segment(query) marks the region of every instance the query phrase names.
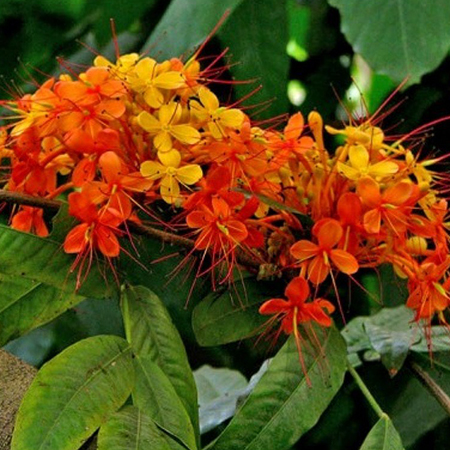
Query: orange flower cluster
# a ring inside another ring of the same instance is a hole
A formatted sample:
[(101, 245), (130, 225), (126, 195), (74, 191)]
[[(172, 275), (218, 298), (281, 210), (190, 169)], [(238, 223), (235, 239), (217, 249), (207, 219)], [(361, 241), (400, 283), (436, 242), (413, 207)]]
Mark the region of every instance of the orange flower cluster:
[[(362, 268), (374, 268), (384, 263), (391, 264), (399, 276), (408, 279), (409, 297), (406, 304), (416, 312), (416, 318), (430, 320), (437, 313), (441, 320), (450, 300), (448, 295), (450, 262), (446, 227), (447, 203), (438, 192), (437, 174), (427, 169), (435, 160), (422, 160), (401, 140), (389, 144), (382, 130), (368, 121), (340, 129), (324, 127), (329, 134), (343, 136), (343, 143), (333, 152), (327, 152), (324, 142), (322, 117), (316, 112), (311, 113), (306, 124), (301, 113), (293, 114), (282, 131), (257, 127), (237, 105), (222, 105), (207, 85), (208, 75), (194, 58), (185, 63), (175, 59), (158, 63), (150, 58), (128, 53), (112, 63), (101, 57), (96, 57), (93, 67), (76, 76), (63, 75), (57, 80), (49, 79), (33, 93), (4, 103), (14, 114), (14, 120), (2, 135), (1, 155), (11, 160), (11, 172), (4, 189), (52, 199), (68, 191), (69, 213), (80, 221), (67, 235), (63, 250), (77, 255), (76, 264), (84, 265), (97, 250), (108, 259), (119, 256), (126, 221), (140, 221), (139, 211), (147, 211), (153, 215), (152, 206), (158, 204), (177, 212), (176, 220), (183, 223), (185, 235), (195, 239), (195, 249), (202, 252), (201, 267), (210, 258), (210, 265), (197, 273), (221, 273), (221, 282), (232, 280), (234, 268), (244, 254), (260, 265), (260, 276), (294, 268), (298, 276), (285, 289), (288, 300), (272, 299), (262, 305), (260, 311), (281, 320), (281, 330), (289, 334), (302, 322), (316, 322), (329, 327), (334, 306), (325, 299), (310, 299), (310, 283), (316, 292), (328, 279), (333, 283), (340, 272), (352, 277)], [(41, 209), (22, 205), (12, 218), (11, 227), (44, 236), (49, 233)], [(305, 215), (314, 223), (311, 230), (303, 224)]]

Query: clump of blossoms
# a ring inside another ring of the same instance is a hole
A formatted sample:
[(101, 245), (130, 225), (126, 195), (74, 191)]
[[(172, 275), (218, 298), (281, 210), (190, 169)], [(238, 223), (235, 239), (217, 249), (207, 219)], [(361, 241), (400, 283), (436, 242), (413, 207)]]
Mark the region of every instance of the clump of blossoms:
[[(332, 283), (336, 291), (336, 277), (341, 274), (353, 278), (359, 270), (390, 263), (399, 277), (407, 279), (409, 294), (406, 305), (415, 311), (415, 318), (429, 324), (435, 315), (445, 324), (444, 312), (449, 305), (449, 257), (447, 229), (447, 202), (440, 191), (439, 175), (428, 168), (437, 160), (423, 159), (404, 140), (390, 141), (371, 120), (337, 129), (324, 125), (319, 112), (310, 113), (306, 122), (300, 112), (291, 116), (282, 131), (257, 127), (238, 106), (221, 104), (208, 83), (210, 76), (194, 58), (185, 63), (176, 58), (159, 63), (151, 58), (128, 53), (114, 63), (97, 56), (93, 66), (77, 76), (65, 74), (48, 80), (33, 93), (3, 104), (14, 114), (1, 135), (1, 156), (10, 160), (10, 170), (3, 189), (50, 200), (68, 192), (69, 213), (80, 222), (65, 236), (64, 251), (74, 255), (81, 283), (96, 251), (111, 261), (120, 255), (123, 236), (129, 234), (127, 223), (143, 221), (142, 211), (154, 217), (163, 204), (173, 215), (173, 223), (192, 243), (200, 258), (198, 276), (209, 273), (221, 283), (233, 280), (234, 269), (251, 260), (261, 276), (295, 272), (285, 291), (286, 299), (270, 299), (261, 306), (260, 313), (273, 316), (269, 323), (280, 322), (279, 333), (296, 334), (298, 324), (313, 322), (328, 328), (335, 305), (317, 295)], [(10, 220), (12, 228), (45, 237), (49, 233), (41, 208), (21, 205)], [(343, 136), (344, 143), (331, 152), (325, 148), (323, 132)], [(306, 227), (301, 219), (307, 215), (313, 227)]]

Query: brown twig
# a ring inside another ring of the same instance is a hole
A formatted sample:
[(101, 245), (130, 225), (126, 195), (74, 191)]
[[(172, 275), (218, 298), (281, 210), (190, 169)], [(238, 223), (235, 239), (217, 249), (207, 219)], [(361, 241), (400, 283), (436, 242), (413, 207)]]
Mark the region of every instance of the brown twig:
[(437, 401), (450, 417), (450, 398), (447, 394), (421, 366), (415, 362), (408, 358), (407, 365), (414, 375)]
[[(195, 242), (191, 239), (168, 232), (132, 221), (127, 221), (128, 228), (138, 234), (158, 239), (164, 242), (181, 246), (190, 250), (194, 249)], [(56, 211), (61, 207), (63, 203), (59, 201), (40, 197), (36, 197), (21, 193), (4, 190), (0, 190), (0, 202), (12, 203), (42, 208), (52, 211)], [(238, 250), (237, 257), (238, 263), (244, 266), (258, 268), (260, 264), (258, 263), (256, 255), (254, 257)]]

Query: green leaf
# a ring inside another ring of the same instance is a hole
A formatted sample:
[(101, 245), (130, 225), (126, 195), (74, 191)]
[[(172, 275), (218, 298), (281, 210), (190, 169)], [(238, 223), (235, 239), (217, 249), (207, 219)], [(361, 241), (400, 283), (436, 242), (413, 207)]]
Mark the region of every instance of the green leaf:
[[(137, 408), (133, 406), (126, 406), (119, 412), (114, 414), (100, 429), (97, 442), (98, 450), (145, 450), (149, 449), (162, 450), (171, 450), (171, 446), (167, 442), (169, 438), (161, 432), (152, 420)], [(179, 446), (180, 449), (184, 448)]]
[(412, 311), (403, 305), (395, 308), (385, 308), (376, 314), (365, 317), (358, 317), (349, 322), (342, 332), (347, 343), (349, 356), (353, 360), (357, 354), (362, 351), (366, 351), (375, 350), (388, 370), (391, 375), (395, 375), (402, 366), (409, 351), (412, 345), (418, 341), (422, 332), (413, 322), (414, 315)]
[(19, 409), (12, 444), (12, 450), (77, 450), (80, 446), (109, 416), (120, 408), (130, 394), (134, 380), (134, 371), (130, 346), (124, 339), (113, 336), (97, 336), (81, 341), (65, 350), (41, 368), (26, 394)]
[(216, 346), (248, 338), (264, 331), (264, 325), (267, 321), (267, 316), (259, 315), (258, 310), (261, 304), (272, 297), (279, 297), (281, 290), (279, 283), (258, 281), (247, 277), (243, 282), (237, 281), (233, 288), (224, 292), (220, 291), (211, 293), (195, 307), (192, 317), (192, 326), (198, 343), (203, 346)]
[(178, 440), (190, 450), (197, 449), (196, 438), (193, 426), (185, 408), (169, 379), (155, 362), (149, 357), (136, 356), (135, 360), (136, 374), (136, 382), (133, 392), (133, 401), (136, 406), (147, 415), (164, 431)]
[(213, 450), (257, 450), (261, 449), (282, 450), (290, 448), (303, 434), (314, 426), (341, 386), (346, 369), (346, 351), (344, 343), (336, 328), (325, 330), (317, 328), (314, 331), (320, 340), (321, 350), (314, 347), (307, 341), (303, 341), (304, 368), (310, 381), (310, 386), (299, 362), (298, 352), (293, 336), (289, 339), (270, 364), (268, 369), (241, 408), (225, 430), (209, 448)]
[(196, 47), (202, 43), (222, 17), (227, 11), (232, 12), (243, 0), (210, 0), (206, 6), (204, 0), (172, 0), (161, 20), (151, 34), (140, 53), (149, 53), (160, 60), (181, 56), (182, 54), (189, 56), (194, 52)]
[[(270, 107), (260, 114), (261, 117), (272, 117), (276, 115), (285, 113), (288, 109), (287, 87), (289, 67), (289, 58), (285, 49), (289, 40), (286, 0), (266, 0), (262, 2), (256, 2), (252, 0), (244, 0), (227, 23), (219, 33), (219, 37), (225, 47), (229, 47), (235, 64), (230, 67), (232, 76), (238, 80), (251, 80), (256, 78), (263, 88), (261, 92), (252, 96), (247, 104), (253, 105), (265, 101), (273, 101)], [(238, 84), (235, 87), (236, 98), (241, 98), (256, 87), (254, 83), (252, 85)]]
[(121, 301), (126, 335), (136, 354), (142, 357), (148, 357), (158, 365), (170, 381), (190, 417), (194, 430), (198, 431), (198, 420), (197, 393), (195, 383), (183, 343), (165, 307), (157, 296), (147, 288), (140, 286), (128, 286), (123, 289)]
[(62, 313), (69, 308), (81, 302), (84, 298), (73, 293), (64, 293), (60, 290), (56, 288), (28, 278), (20, 277), (13, 275), (5, 275), (0, 273), (0, 346), (5, 345), (9, 341), (18, 337), (39, 326), (48, 322)]
[(435, 69), (448, 53), (450, 46), (450, 28), (447, 21), (450, 16), (450, 3), (446, 0), (437, 0), (433, 2), (425, 2), (421, 0), (374, 0), (370, 1), (350, 0), (329, 0), (330, 4), (338, 8), (341, 15), (341, 29), (352, 46), (355, 52), (360, 54), (376, 72), (388, 75), (398, 83), (408, 77), (411, 83), (418, 82), (423, 75)]
[[(76, 286), (77, 269), (70, 271), (75, 259), (73, 255), (69, 255), (64, 252), (60, 243), (51, 238), (41, 238), (34, 235), (14, 230), (4, 225), (0, 225), (0, 273), (18, 277), (22, 277), (57, 288), (64, 292), (75, 293)], [(108, 297), (114, 285), (110, 283), (107, 288), (107, 282), (94, 262), (89, 274), (77, 292), (78, 294), (97, 298)]]
[(392, 422), (389, 417), (386, 415), (381, 418), (378, 421), (368, 434), (360, 450), (403, 450), (404, 448), (402, 444), (401, 439)]

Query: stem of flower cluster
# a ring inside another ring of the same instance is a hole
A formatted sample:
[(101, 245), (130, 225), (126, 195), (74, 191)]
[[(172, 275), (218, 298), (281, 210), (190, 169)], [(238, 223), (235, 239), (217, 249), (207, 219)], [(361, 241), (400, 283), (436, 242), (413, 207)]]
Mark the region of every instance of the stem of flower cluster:
[(372, 408), (379, 418), (382, 418), (386, 416), (386, 413), (382, 409), (371, 393), (362, 379), (357, 372), (353, 367), (347, 359), (347, 367), (349, 372), (358, 386), (360, 390)]

